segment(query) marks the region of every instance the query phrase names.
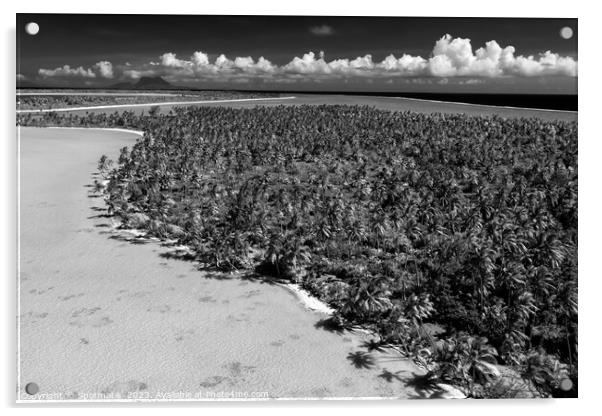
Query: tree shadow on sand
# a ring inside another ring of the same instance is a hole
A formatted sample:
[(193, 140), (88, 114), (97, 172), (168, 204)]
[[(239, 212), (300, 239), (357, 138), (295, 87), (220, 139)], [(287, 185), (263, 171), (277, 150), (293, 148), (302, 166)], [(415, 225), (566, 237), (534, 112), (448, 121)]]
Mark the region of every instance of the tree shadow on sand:
[(314, 324), (314, 328), (320, 329), (340, 335), (343, 335), (346, 330), (348, 329), (337, 320), (332, 317), (321, 319)]
[(110, 236), (109, 235), (109, 239), (116, 240), (121, 242), (125, 242), (137, 245), (141, 245), (150, 243), (152, 241), (143, 237), (127, 237), (123, 235), (115, 234)]
[(169, 251), (161, 253), (158, 255), (162, 258), (173, 260), (178, 260), (191, 262), (196, 260), (196, 256), (185, 250), (171, 250), (173, 251)]
[(355, 351), (357, 352), (352, 352), (348, 354), (347, 358), (356, 368), (361, 369), (369, 369), (374, 367), (375, 363), (374, 359), (372, 355), (366, 352), (362, 351)]
[(371, 340), (364, 341), (361, 345), (362, 348), (366, 348), (369, 352), (377, 351), (375, 352), (384, 352), (385, 350), (383, 343), (375, 339), (369, 339)]
[(214, 267), (199, 267), (198, 270), (204, 272), (204, 277), (206, 278), (218, 280), (239, 280), (263, 284), (274, 285), (272, 284), (283, 283), (276, 279), (266, 276), (262, 276), (257, 274), (253, 272), (230, 272), (232, 273), (225, 272)]
[(444, 390), (438, 386), (434, 378), (429, 374), (420, 374), (412, 373), (412, 378), (407, 379), (403, 382), (405, 386), (414, 390), (417, 394), (411, 397), (415, 399), (445, 398), (444, 397), (445, 390)]
[(113, 218), (113, 216), (108, 214), (97, 214), (99, 215), (95, 215), (87, 217), (87, 219), (91, 219), (108, 218)]
[(399, 371), (394, 373), (386, 369), (383, 369), (382, 373), (378, 375), (378, 377), (383, 379), (390, 383), (394, 381), (403, 382), (404, 380), (399, 374), (403, 371)]

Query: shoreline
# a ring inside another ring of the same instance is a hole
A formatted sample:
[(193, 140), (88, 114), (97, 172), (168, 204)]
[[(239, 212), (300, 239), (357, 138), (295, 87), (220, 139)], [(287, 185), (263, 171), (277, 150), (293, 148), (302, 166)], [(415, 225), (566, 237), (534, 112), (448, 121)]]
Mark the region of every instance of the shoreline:
[[(284, 282), (275, 282), (276, 285), (293, 294), (299, 303), (303, 305), (306, 309), (324, 314), (330, 316), (336, 311), (324, 302), (296, 283)], [(122, 233), (129, 234), (134, 238), (140, 238), (159, 243), (175, 244), (178, 240), (170, 239), (163, 239), (153, 236), (149, 236), (147, 232), (141, 229), (129, 228), (120, 228), (123, 223), (113, 222), (112, 232), (118, 236)], [(185, 245), (175, 245), (170, 248), (176, 251), (185, 251), (189, 253), (195, 253), (190, 247)], [(227, 272), (222, 272), (226, 274)]]
[[(308, 308), (287, 288), (253, 279), (230, 278), (217, 273), (199, 271), (192, 263), (169, 256), (173, 249), (160, 244), (114, 238), (104, 201), (92, 193), (90, 172), (96, 172), (98, 155), (106, 154), (113, 159), (121, 146), (130, 146), (138, 139), (131, 132), (75, 129), (44, 129), (22, 127), (20, 131), (20, 239), (19, 290), (18, 401), (31, 403), (38, 401), (23, 390), (26, 383), (35, 382), (40, 388), (40, 394), (60, 394), (52, 402), (77, 401), (94, 393), (121, 394), (125, 402), (142, 401), (127, 395), (140, 393), (152, 399), (162, 392), (268, 391), (270, 400), (339, 399), (400, 399), (414, 397), (430, 397), (437, 390), (417, 391), (406, 383), (423, 373), (421, 369), (395, 352), (367, 351), (365, 344), (370, 337), (360, 332), (332, 332), (317, 325), (326, 315)], [(368, 353), (374, 363), (366, 368), (355, 367), (349, 356)], [(379, 376), (384, 372), (398, 373), (400, 377), (389, 381)]]
[[(336, 311), (324, 302), (296, 283), (276, 282), (275, 285), (285, 290), (293, 295), (299, 304), (303, 306), (306, 310), (330, 316)], [(284, 401), (297, 400), (399, 400), (395, 397), (306, 397), (302, 398), (292, 397), (281, 397), (277, 398), (222, 398), (218, 399), (208, 398), (185, 398), (176, 400), (186, 402), (222, 400), (223, 401), (263, 401), (280, 400)], [(157, 243), (177, 243), (177, 240), (167, 238), (163, 239), (153, 236), (149, 236), (148, 233), (140, 229), (124, 228), (119, 228), (122, 224), (112, 221), (113, 225), (112, 232), (116, 235), (123, 233), (129, 234), (134, 238), (142, 238)], [(467, 399), (467, 397), (458, 387), (444, 383), (436, 383), (435, 385), (441, 390), (440, 394), (442, 399)], [(378, 336), (371, 330), (358, 326), (354, 326), (346, 330), (353, 332), (363, 334), (366, 336)], [(177, 251), (187, 251), (191, 253), (195, 252), (189, 246), (183, 245), (179, 245), (170, 247)], [(394, 345), (383, 345), (383, 350), (389, 350), (395, 354), (400, 354)], [(164, 399), (157, 398), (153, 399), (139, 399), (134, 401), (147, 402), (168, 401), (171, 399)], [(66, 402), (89, 402), (89, 400), (63, 400)], [(106, 402), (107, 400), (98, 399), (97, 402)], [(123, 400), (123, 402), (130, 402), (130, 400)], [(404, 356), (403, 359), (411, 361)], [(55, 402), (51, 400), (47, 402)]]
[(132, 104), (123, 104), (107, 105), (93, 106), (73, 107), (46, 109), (40, 109), (16, 110), (17, 114), (32, 114), (58, 112), (64, 112), (90, 110), (127, 108), (133, 107), (174, 106), (186, 106), (200, 104), (227, 103), (249, 102), (262, 101), (287, 100), (297, 98), (293, 96), (286, 97), (274, 97), (256, 98), (234, 99), (212, 100), (179, 101), (165, 102), (136, 103)]

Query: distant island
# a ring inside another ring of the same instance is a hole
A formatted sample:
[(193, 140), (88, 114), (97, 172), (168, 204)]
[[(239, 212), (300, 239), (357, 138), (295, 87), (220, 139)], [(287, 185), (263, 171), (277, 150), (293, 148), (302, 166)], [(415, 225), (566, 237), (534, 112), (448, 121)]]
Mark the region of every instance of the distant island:
[(134, 82), (127, 82), (127, 81), (115, 83), (107, 86), (89, 88), (83, 87), (75, 87), (63, 88), (54, 86), (45, 85), (26, 80), (16, 80), (16, 89), (64, 89), (68, 90), (73, 89), (94, 89), (129, 90), (178, 90), (183, 88), (174, 85), (165, 80), (161, 77), (142, 77)]

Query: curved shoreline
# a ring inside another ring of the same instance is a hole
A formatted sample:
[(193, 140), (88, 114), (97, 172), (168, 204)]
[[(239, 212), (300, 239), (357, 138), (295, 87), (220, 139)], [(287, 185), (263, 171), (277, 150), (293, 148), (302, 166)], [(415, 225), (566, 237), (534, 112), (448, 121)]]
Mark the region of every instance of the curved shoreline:
[(47, 127), (31, 127), (34, 128), (39, 128), (58, 129), (62, 129), (85, 130), (109, 131), (129, 133), (133, 133), (143, 137), (144, 132), (139, 130), (130, 129), (114, 128), (89, 127), (72, 127), (50, 126)]
[[(292, 293), (269, 283), (201, 272), (191, 267), (191, 263), (169, 257), (169, 249), (157, 243), (130, 243), (111, 234), (103, 202), (89, 193), (90, 173), (94, 171), (98, 155), (105, 153), (113, 158), (121, 146), (132, 144), (138, 135), (134, 132), (89, 130), (83, 138), (80, 129), (38, 129), (20, 128), (21, 162), (19, 312), (19, 401), (32, 401), (22, 388), (28, 382), (37, 382), (42, 392), (61, 394), (54, 401), (79, 401), (93, 393), (103, 394), (138, 395), (128, 401), (156, 401), (161, 392), (186, 391), (207, 394), (194, 400), (216, 400), (209, 395), (222, 391), (269, 392), (269, 399), (348, 398), (407, 398), (421, 395), (409, 383), (420, 371), (410, 362), (391, 352), (373, 352), (366, 349), (367, 335), (357, 332), (332, 332), (318, 326), (325, 314), (307, 311), (298, 301), (291, 302)], [(359, 368), (349, 360), (355, 354), (371, 356), (371, 364)], [(397, 378), (386, 380), (381, 374), (395, 374)]]
[[(285, 289), (294, 293), (297, 298), (308, 310), (317, 311), (325, 314), (330, 315), (335, 311), (325, 303), (316, 297), (312, 295), (306, 290), (302, 288), (297, 284), (290, 283), (277, 283)], [(118, 132), (133, 133), (143, 137), (144, 132), (139, 130), (115, 128), (79, 127), (60, 127), (52, 126), (45, 128), (54, 129), (66, 129), (89, 130), (112, 131)], [(120, 231), (130, 233), (135, 236), (144, 236), (145, 234), (144, 230), (132, 229), (120, 229)], [(190, 249), (187, 247), (181, 246), (182, 249)], [(160, 241), (158, 238), (156, 241)]]
[(260, 101), (287, 100), (297, 98), (293, 96), (286, 97), (275, 97), (257, 98), (235, 99), (213, 100), (174, 101), (170, 102), (158, 102), (140, 103), (126, 104), (104, 105), (94, 106), (72, 107), (61, 108), (41, 109), (16, 110), (18, 115), (19, 114), (58, 112), (64, 112), (90, 110), (109, 109), (114, 109), (136, 107), (171, 106), (183, 106), (201, 104), (226, 103), (251, 102)]

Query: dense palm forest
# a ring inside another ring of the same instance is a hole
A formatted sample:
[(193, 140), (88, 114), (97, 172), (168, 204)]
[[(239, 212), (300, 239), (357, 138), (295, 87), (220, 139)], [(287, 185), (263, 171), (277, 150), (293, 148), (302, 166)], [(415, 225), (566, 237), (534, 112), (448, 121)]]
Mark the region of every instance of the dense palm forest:
[(509, 393), (500, 389), (498, 366), (511, 369), (542, 396), (577, 395), (577, 212), (578, 206), (577, 123), (455, 115), (388, 112), (357, 106), (279, 106), (248, 109), (210, 108), (178, 108), (168, 115), (137, 116), (132, 113), (25, 116), (19, 120), (24, 125), (120, 126), (142, 128), (146, 133), (132, 149), (124, 148), (114, 165), (103, 156), (98, 166), (109, 180), (106, 199), (111, 212), (123, 219), (125, 226), (143, 228), (155, 236), (175, 238), (193, 249), (195, 259), (204, 267), (253, 272), (273, 278), (296, 281), (336, 309), (334, 325), (360, 325), (376, 330), (384, 344), (394, 345), (428, 370), (430, 378), (461, 386), (471, 397), (498, 397)]

